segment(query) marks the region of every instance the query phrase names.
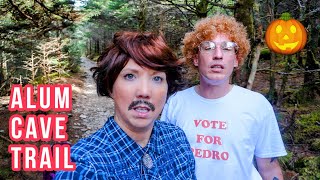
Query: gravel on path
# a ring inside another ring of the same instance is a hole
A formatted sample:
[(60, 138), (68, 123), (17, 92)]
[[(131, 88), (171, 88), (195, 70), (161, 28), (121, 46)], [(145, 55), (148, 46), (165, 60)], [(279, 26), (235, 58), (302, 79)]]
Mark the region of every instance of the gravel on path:
[[(82, 128), (83, 133), (82, 137), (86, 137), (90, 135), (102, 127), (106, 121), (109, 116), (113, 115), (114, 111), (114, 104), (112, 99), (104, 96), (98, 96), (96, 90), (96, 85), (92, 76), (93, 73), (90, 70), (90, 68), (96, 66), (96, 63), (87, 58), (83, 57), (81, 59), (82, 62), (81, 67), (85, 75), (84, 80), (83, 88), (78, 92), (78, 96), (73, 104), (73, 112), (80, 114), (80, 118), (78, 122), (73, 125), (73, 128)], [(83, 129), (83, 125), (87, 127)]]

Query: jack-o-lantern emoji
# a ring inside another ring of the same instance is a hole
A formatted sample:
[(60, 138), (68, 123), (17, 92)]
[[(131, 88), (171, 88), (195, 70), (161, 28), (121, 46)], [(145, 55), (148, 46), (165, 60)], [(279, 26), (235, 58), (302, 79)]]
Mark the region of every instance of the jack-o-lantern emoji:
[(293, 54), (299, 51), (304, 48), (305, 45), (307, 40), (307, 34), (305, 29), (303, 25), (298, 21), (294, 19), (292, 19), (289, 13), (283, 13), (281, 17), (279, 19), (272, 21), (268, 27), (266, 32), (265, 39), (266, 42), (268, 47), (275, 52), (281, 54), (287, 54), (285, 55)]

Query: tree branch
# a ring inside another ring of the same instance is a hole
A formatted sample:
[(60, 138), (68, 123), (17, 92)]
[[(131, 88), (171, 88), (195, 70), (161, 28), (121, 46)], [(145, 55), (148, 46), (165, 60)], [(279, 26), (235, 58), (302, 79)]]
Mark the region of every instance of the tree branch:
[(235, 9), (235, 6), (233, 5), (226, 5), (213, 2), (209, 0), (206, 1), (213, 6), (222, 7), (220, 8), (229, 9)]
[(0, 135), (1, 138), (7, 141), (11, 144), (13, 144), (13, 141), (12, 141), (4, 136), (2, 135)]
[[(189, 8), (182, 7), (182, 5), (179, 5), (172, 2), (171, 0), (165, 2), (171, 2), (171, 4), (167, 4), (160, 2), (162, 1), (154, 0), (150, 0), (153, 2), (157, 4), (169, 6), (172, 6), (176, 8), (185, 18), (188, 22), (188, 26), (190, 27), (194, 26), (193, 25), (190, 19), (191, 18), (188, 18), (186, 14), (180, 7), (181, 7), (187, 11), (192, 12), (194, 15), (196, 11), (188, 9)], [(186, 0), (185, 2), (187, 2)]]
[(36, 2), (44, 9), (50, 12), (50, 13), (54, 14), (63, 18), (64, 19), (71, 20), (73, 20), (68, 17), (60, 14), (59, 14), (54, 11), (50, 9), (41, 2), (38, 0), (33, 0)]
[(184, 9), (193, 13), (197, 13), (196, 12), (195, 8), (191, 6), (187, 3), (188, 4), (179, 4), (175, 3), (171, 0), (166, 0), (164, 1), (168, 3), (164, 3), (160, 1), (156, 0), (150, 0), (153, 2), (157, 4), (169, 6), (173, 6), (179, 9), (180, 11), (180, 8)]
[(309, 73), (320, 72), (320, 69), (308, 70), (302, 70), (298, 69), (297, 71), (293, 72), (285, 72), (269, 69), (259, 69), (256, 71), (267, 71), (274, 72), (281, 75), (292, 75), (304, 73)]
[(12, 5), (14, 9), (16, 9), (19, 13), (20, 14), (24, 17), (32, 21), (33, 21), (33, 18), (30, 16), (26, 14), (21, 10), (20, 10), (18, 6), (14, 4), (12, 0), (8, 0), (11, 5)]
[(316, 9), (309, 12), (305, 14), (305, 17), (307, 17), (311, 16), (316, 13), (319, 12), (320, 12), (320, 7), (316, 8)]

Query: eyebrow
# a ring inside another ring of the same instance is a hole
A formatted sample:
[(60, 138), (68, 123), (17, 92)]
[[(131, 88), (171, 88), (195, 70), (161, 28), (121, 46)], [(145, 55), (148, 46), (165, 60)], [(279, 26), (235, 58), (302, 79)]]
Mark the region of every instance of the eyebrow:
[(139, 70), (135, 68), (127, 67), (126, 69), (126, 67), (121, 70), (122, 71), (127, 72), (125, 71), (133, 72), (137, 73)]
[[(138, 73), (140, 71), (136, 68), (126, 67), (128, 68), (123, 68), (122, 71), (123, 72), (125, 73), (128, 72)], [(141, 68), (146, 68), (152, 70), (153, 71), (151, 75), (160, 74), (162, 73), (167, 74), (165, 72), (161, 71), (154, 70), (146, 67), (141, 66), (143, 67)]]

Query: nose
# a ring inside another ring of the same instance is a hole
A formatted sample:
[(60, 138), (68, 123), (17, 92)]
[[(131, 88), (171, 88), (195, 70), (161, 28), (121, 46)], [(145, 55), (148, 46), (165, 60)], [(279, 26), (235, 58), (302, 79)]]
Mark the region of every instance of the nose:
[(213, 59), (222, 59), (223, 55), (222, 49), (220, 47), (216, 47), (214, 50), (213, 57)]
[(150, 82), (146, 79), (142, 79), (139, 84), (137, 90), (136, 94), (137, 98), (142, 99), (150, 99), (152, 89), (151, 86)]
[(282, 38), (285, 40), (288, 40), (289, 39), (288, 35), (286, 35)]

